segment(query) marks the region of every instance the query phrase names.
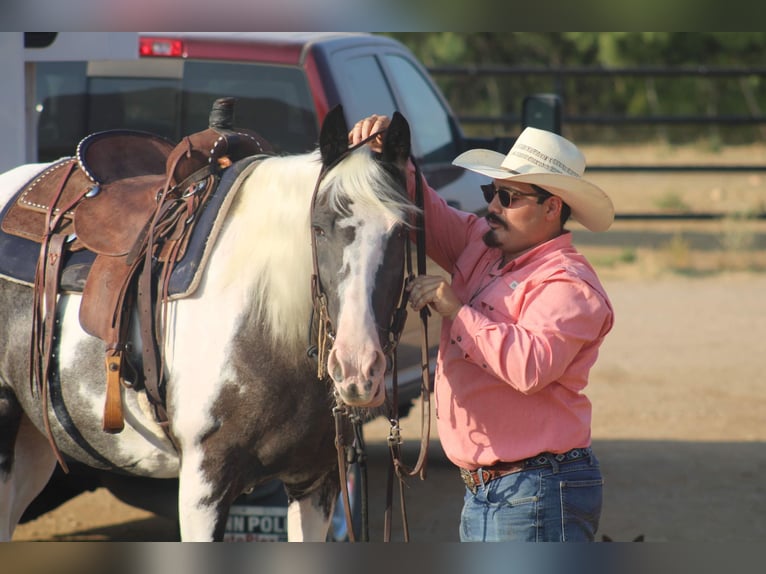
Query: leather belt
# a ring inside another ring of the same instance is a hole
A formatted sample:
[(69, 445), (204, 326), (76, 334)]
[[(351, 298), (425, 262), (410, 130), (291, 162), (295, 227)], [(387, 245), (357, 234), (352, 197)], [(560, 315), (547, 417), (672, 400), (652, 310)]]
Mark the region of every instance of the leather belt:
[(460, 475), (467, 488), (475, 494), (479, 486), (501, 477), (527, 470), (552, 466), (554, 461), (558, 464), (564, 464), (588, 458), (592, 453), (591, 448), (576, 448), (561, 454), (543, 453), (536, 456), (519, 461), (510, 462), (500, 461), (491, 466), (482, 467), (472, 471), (460, 467)]

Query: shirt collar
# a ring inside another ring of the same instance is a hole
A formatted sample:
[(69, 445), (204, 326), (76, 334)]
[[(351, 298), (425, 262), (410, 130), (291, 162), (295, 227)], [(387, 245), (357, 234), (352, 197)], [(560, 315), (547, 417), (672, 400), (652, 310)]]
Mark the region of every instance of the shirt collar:
[(547, 241), (536, 246), (513, 259), (500, 269), (493, 268), (491, 275), (507, 273), (519, 268), (523, 267), (529, 263), (549, 254), (571, 246), (572, 244), (572, 236), (570, 231), (566, 230), (563, 233)]

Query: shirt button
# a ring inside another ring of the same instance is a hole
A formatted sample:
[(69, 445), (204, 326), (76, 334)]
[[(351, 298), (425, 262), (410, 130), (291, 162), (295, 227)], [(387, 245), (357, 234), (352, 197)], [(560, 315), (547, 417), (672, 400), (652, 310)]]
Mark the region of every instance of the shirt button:
[(489, 308), (490, 311), (493, 311), (494, 309), (494, 307), (490, 305)]
[(463, 341), (462, 340), (462, 337), (460, 336), (459, 336), (455, 339), (459, 342)]
[(486, 369), (487, 368), (487, 364), (486, 363), (482, 363), (482, 367)]

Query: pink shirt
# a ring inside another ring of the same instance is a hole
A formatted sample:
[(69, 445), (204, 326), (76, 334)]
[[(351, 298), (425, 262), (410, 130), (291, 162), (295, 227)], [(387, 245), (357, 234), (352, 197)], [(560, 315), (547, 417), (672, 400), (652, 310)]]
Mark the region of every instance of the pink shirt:
[[(452, 287), (464, 304), (453, 321), (443, 317), (435, 378), (435, 406), (439, 436), (446, 455), (455, 465), (473, 470), (500, 461), (517, 461), (545, 452), (559, 453), (591, 444), (591, 403), (583, 393), (602, 341), (613, 324), (613, 308), (593, 268), (573, 246), (569, 231), (519, 256), (498, 271), (501, 250), (487, 247), (481, 238), (489, 228), (484, 219), (453, 209), (431, 188), (424, 190), (428, 256), (452, 274)], [(410, 194), (414, 193), (414, 178), (410, 177)]]

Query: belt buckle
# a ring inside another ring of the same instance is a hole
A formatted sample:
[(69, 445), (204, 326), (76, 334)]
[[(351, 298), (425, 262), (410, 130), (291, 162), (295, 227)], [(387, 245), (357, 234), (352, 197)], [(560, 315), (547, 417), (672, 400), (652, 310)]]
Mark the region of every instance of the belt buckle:
[(475, 480), (472, 472), (464, 468), (460, 468), (461, 477), (467, 488), (475, 495), (478, 490), (478, 485)]

